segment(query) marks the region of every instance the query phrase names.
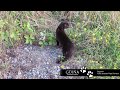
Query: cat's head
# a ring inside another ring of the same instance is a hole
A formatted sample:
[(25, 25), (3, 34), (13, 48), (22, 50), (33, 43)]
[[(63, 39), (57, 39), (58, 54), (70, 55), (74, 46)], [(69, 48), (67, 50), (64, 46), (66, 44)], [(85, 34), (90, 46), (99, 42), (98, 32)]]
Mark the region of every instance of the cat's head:
[(62, 25), (64, 29), (66, 29), (70, 27), (74, 27), (75, 25), (76, 24), (67, 19), (61, 19), (61, 25)]

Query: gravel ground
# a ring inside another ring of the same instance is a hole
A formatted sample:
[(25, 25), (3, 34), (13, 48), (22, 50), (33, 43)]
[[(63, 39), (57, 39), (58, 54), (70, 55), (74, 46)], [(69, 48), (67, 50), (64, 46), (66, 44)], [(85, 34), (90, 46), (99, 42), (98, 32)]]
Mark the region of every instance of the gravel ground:
[(63, 65), (65, 69), (68, 68), (70, 69), (75, 68), (79, 68), (79, 69), (85, 65), (86, 64), (86, 60), (81, 60), (79, 61), (75, 60), (71, 60), (61, 64), (57, 64), (56, 61), (57, 57), (58, 59), (58, 55), (62, 55), (61, 49), (53, 46), (42, 47), (30, 45), (23, 45), (25, 46), (21, 46), (13, 50), (8, 50), (7, 53), (9, 56), (9, 63), (10, 65), (8, 70), (7, 71), (5, 76), (3, 77), (6, 79), (83, 79), (86, 77), (74, 76), (70, 76), (64, 77), (66, 76), (60, 76), (60, 70)]

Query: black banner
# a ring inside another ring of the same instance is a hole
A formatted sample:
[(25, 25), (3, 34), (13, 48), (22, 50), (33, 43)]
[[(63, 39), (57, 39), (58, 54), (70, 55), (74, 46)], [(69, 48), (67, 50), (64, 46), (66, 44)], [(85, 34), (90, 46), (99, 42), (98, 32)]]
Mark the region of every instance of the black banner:
[(60, 73), (62, 77), (63, 76), (90, 76), (88, 77), (97, 76), (120, 76), (120, 69), (89, 69), (83, 68), (81, 69), (61, 69)]

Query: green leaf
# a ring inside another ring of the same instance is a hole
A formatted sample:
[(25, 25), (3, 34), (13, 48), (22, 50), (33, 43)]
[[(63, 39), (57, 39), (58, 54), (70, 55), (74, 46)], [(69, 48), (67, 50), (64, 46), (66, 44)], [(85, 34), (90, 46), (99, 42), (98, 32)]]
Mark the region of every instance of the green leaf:
[(28, 44), (29, 44), (29, 38), (28, 40), (27, 38), (25, 43)]
[(52, 42), (50, 40), (49, 45), (52, 45)]
[(31, 33), (30, 38), (31, 39), (35, 39)]
[(31, 23), (27, 22), (27, 28), (30, 28), (30, 24)]
[(10, 35), (11, 38), (16, 38), (15, 32), (12, 32)]
[(46, 42), (44, 42), (44, 45), (47, 46), (49, 44)]
[(26, 29), (27, 27), (27, 25), (26, 21), (23, 25), (23, 29)]
[(29, 37), (29, 35), (25, 35), (24, 38), (28, 39)]
[(26, 40), (25, 44), (26, 43), (27, 44), (31, 43), (30, 40), (30, 39), (29, 35), (26, 35), (24, 36)]
[(43, 45), (43, 42), (41, 41), (39, 41), (39, 45)]
[(33, 29), (31, 27), (29, 22), (27, 22), (27, 27), (28, 31), (33, 32)]
[(29, 38), (29, 43), (32, 44), (32, 40), (30, 39)]
[(49, 37), (48, 40), (51, 41), (53, 40), (52, 37)]
[(1, 37), (3, 41), (5, 38), (5, 32), (1, 32)]

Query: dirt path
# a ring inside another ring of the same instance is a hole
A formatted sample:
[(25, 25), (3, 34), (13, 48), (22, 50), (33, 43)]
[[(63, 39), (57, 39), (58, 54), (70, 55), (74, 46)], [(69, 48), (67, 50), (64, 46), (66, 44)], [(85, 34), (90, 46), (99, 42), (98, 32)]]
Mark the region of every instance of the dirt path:
[(11, 79), (18, 79), (16, 78), (23, 79), (81, 79), (85, 77), (66, 77), (60, 76), (60, 72), (61, 66), (64, 66), (64, 68), (80, 68), (85, 65), (86, 61), (84, 60), (77, 61), (75, 60), (71, 60), (65, 63), (61, 64), (56, 64), (56, 60), (58, 56), (58, 55), (62, 55), (62, 53), (60, 49), (53, 46), (41, 47), (29, 45), (24, 45), (26, 46), (22, 46), (15, 49), (11, 52), (9, 52), (9, 68), (4, 73), (4, 77), (2, 78)]

